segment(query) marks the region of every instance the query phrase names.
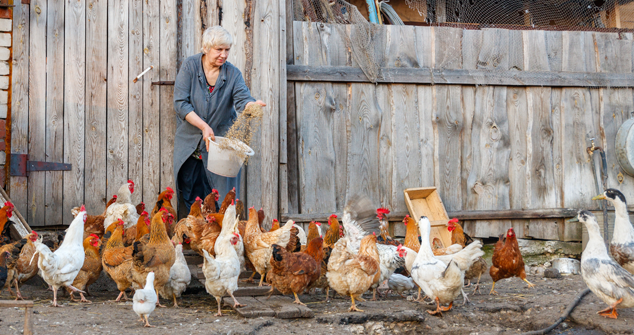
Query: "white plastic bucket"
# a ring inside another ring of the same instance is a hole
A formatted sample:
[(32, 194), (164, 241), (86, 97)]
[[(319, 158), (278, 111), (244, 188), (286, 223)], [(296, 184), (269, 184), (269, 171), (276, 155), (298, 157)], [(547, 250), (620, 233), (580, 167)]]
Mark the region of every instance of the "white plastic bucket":
[[(214, 141), (209, 141), (208, 163), (207, 166), (208, 170), (215, 174), (232, 178), (237, 176), (245, 160), (241, 158), (236, 150), (226, 149), (221, 149), (219, 144), (226, 140), (224, 137), (216, 136)], [(246, 156), (254, 156), (254, 150), (244, 143), (236, 140), (238, 145), (244, 147)]]

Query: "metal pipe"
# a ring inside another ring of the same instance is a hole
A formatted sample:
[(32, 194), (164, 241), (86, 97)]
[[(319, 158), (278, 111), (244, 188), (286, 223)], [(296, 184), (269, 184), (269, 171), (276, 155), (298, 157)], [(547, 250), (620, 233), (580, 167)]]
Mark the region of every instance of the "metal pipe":
[(369, 19), (371, 23), (377, 24), (379, 23), (376, 9), (374, 0), (366, 0), (366, 1), (368, 8), (369, 15)]
[[(601, 147), (595, 146), (594, 139), (596, 138), (590, 138), (591, 146), (586, 149), (591, 158), (592, 167), (594, 174), (595, 178), (595, 182), (598, 194), (602, 193), (603, 191), (607, 189), (607, 163), (606, 156), (604, 151)], [(607, 200), (604, 199), (601, 203), (601, 205), (603, 212), (603, 217), (604, 243), (609, 247), (609, 228), (607, 206)], [(594, 151), (599, 151), (600, 155), (600, 174), (601, 186), (597, 180), (597, 173), (595, 165), (594, 156)]]

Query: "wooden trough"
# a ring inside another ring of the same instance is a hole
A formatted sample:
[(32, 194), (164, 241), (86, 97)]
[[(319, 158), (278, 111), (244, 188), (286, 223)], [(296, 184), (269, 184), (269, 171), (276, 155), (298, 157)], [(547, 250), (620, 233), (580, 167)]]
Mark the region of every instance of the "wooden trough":
[(409, 188), (404, 190), (405, 201), (411, 217), (417, 220), (422, 216), (427, 216), (431, 223), (430, 244), (436, 238), (440, 240), (445, 248), (451, 244), (451, 234), (447, 229), (447, 223), (449, 218), (445, 209), (442, 201), (435, 187), (425, 187), (421, 188)]

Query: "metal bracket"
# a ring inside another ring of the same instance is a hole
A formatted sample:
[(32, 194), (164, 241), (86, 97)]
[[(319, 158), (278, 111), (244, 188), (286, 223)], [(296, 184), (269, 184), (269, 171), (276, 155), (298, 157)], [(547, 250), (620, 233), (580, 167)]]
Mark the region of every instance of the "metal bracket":
[(12, 176), (27, 177), (29, 172), (36, 171), (71, 171), (72, 166), (71, 164), (50, 162), (36, 161), (28, 161), (28, 154), (10, 154), (10, 175)]
[(173, 81), (154, 81), (156, 82), (152, 82), (151, 85), (174, 85), (175, 82)]

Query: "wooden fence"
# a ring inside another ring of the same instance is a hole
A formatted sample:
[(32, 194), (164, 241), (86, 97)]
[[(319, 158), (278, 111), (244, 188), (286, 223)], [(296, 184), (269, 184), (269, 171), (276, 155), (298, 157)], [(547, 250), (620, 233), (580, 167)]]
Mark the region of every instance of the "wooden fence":
[[(133, 179), (137, 185), (131, 201), (135, 203), (143, 201), (151, 208), (158, 192), (173, 184), (173, 145), (176, 122), (173, 106), (173, 86), (162, 86), (151, 84), (160, 81), (174, 81), (182, 59), (200, 52), (202, 28), (221, 23), (230, 31), (235, 41), (229, 60), (241, 69), (250, 81), (252, 94), (268, 103), (269, 109), (263, 121), (261, 139), (254, 147), (258, 154), (250, 160), (241, 191), (250, 206), (264, 207), (272, 218), (278, 215), (278, 154), (280, 83), (286, 83), (285, 71), (281, 71), (280, 53), (285, 52), (285, 36), (279, 32), (285, 29), (285, 1), (219, 0), (81, 0), (66, 2), (59, 0), (31, 0), (30, 5), (16, 2), (13, 14), (13, 61), (11, 91), (11, 153), (29, 154), (29, 160), (71, 163), (73, 170), (62, 172), (31, 172), (28, 177), (10, 177), (9, 186), (10, 196), (31, 226), (70, 224), (72, 218), (70, 208), (85, 203), (90, 214), (101, 214), (107, 201), (127, 179)], [(151, 64), (155, 67), (135, 84), (132, 80)]]
[[(373, 37), (377, 46), (375, 56), (384, 73), (401, 74), (381, 80), (379, 84), (364, 83), (349, 74), (359, 71), (346, 41), (351, 28), (317, 23), (295, 22), (293, 32), (294, 64), (288, 66), (288, 79), (295, 82), (295, 111), (289, 111), (289, 212), (288, 216), (305, 220), (326, 218), (328, 213), (342, 211), (347, 196), (362, 191), (379, 204), (399, 213), (407, 212), (402, 191), (408, 187), (437, 186), (448, 212), (560, 209), (569, 208), (598, 208), (591, 199), (597, 192), (591, 159), (586, 150), (592, 139), (607, 152), (609, 186), (618, 188), (630, 199), (634, 199), (634, 178), (621, 171), (614, 153), (614, 138), (619, 127), (634, 111), (632, 88), (632, 33), (490, 29), (474, 30), (445, 27), (382, 26)], [(467, 222), (465, 230), (478, 237), (496, 236), (513, 225), (519, 236), (549, 239), (580, 240), (581, 232), (578, 226), (567, 228), (562, 217), (536, 220), (484, 220)], [(453, 71), (461, 74), (463, 83), (471, 83), (489, 70), (488, 85), (468, 85), (446, 81), (432, 85), (427, 76), (414, 77), (408, 73), (440, 73)], [(545, 78), (559, 77), (568, 80), (564, 86), (545, 81), (544, 86), (498, 82), (495, 77), (537, 77), (541, 74)], [(600, 81), (624, 75), (623, 88), (608, 88)], [(587, 79), (574, 81), (577, 75)]]

